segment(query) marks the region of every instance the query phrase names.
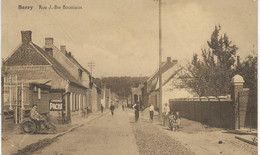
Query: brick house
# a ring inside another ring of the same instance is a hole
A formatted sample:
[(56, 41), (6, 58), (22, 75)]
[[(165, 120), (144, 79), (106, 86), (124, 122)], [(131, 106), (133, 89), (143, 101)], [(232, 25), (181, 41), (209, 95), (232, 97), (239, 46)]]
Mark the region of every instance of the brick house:
[(45, 38), (45, 46), (42, 48), (46, 51), (49, 51), (57, 61), (63, 65), (73, 77), (77, 79), (81, 84), (87, 88), (86, 94), (82, 94), (86, 100), (86, 101), (81, 108), (86, 108), (86, 107), (90, 108), (91, 111), (98, 111), (98, 107), (100, 107), (100, 105), (98, 101), (97, 88), (95, 85), (93, 88), (93, 78), (88, 70), (83, 67), (75, 58), (72, 54), (72, 53), (67, 51), (65, 45), (61, 45), (59, 50), (54, 44), (54, 39), (52, 38)]
[(19, 81), (20, 80), (47, 81), (50, 85), (52, 90), (63, 91), (63, 99), (65, 103), (65, 115), (68, 121), (70, 121), (73, 115), (78, 115), (80, 110), (83, 106), (86, 101), (86, 97), (84, 96), (86, 93), (87, 87), (82, 84), (79, 79), (74, 76), (60, 63), (53, 57), (54, 52), (49, 49), (44, 50), (32, 42), (32, 31), (21, 31), (22, 37), (22, 43), (17, 47), (5, 61), (6, 75), (16, 75)]

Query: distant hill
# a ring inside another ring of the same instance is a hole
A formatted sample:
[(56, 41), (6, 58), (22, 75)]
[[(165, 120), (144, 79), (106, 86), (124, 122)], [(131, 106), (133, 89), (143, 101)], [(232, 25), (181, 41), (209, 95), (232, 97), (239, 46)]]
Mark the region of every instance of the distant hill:
[(114, 92), (121, 97), (126, 97), (130, 96), (131, 92), (131, 86), (134, 87), (138, 87), (139, 84), (144, 82), (150, 77), (131, 77), (125, 76), (123, 77), (107, 77), (101, 78), (103, 79), (97, 78), (95, 79), (95, 83), (100, 87), (106, 86), (106, 88), (109, 88)]

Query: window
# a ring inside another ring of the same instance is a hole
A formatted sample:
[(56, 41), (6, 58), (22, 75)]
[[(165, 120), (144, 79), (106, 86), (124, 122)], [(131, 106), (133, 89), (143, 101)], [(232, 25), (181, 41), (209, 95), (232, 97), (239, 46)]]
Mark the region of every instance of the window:
[(84, 72), (80, 69), (78, 69), (78, 74), (80, 82), (82, 79), (82, 72)]

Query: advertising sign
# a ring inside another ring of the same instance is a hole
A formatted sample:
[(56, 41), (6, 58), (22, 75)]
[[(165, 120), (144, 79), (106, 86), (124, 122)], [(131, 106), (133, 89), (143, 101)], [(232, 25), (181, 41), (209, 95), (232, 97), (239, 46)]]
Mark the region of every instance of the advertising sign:
[(50, 100), (50, 111), (62, 111), (63, 109), (63, 104), (62, 100)]

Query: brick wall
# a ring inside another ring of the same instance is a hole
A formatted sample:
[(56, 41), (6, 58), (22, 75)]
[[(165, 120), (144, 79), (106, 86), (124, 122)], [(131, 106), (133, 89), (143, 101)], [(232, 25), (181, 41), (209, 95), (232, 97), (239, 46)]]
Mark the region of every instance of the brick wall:
[(47, 80), (51, 80), (51, 85), (52, 89), (61, 89), (66, 87), (67, 81), (63, 79), (53, 70), (52, 66), (46, 65), (42, 65), (44, 66), (37, 65), (39, 66), (18, 66), (8, 67), (7, 70), (7, 75), (9, 76), (13, 76), (17, 75), (19, 81), (20, 80), (41, 80), (45, 79)]

